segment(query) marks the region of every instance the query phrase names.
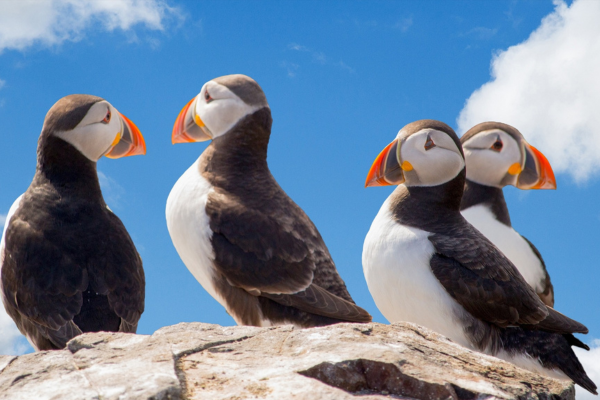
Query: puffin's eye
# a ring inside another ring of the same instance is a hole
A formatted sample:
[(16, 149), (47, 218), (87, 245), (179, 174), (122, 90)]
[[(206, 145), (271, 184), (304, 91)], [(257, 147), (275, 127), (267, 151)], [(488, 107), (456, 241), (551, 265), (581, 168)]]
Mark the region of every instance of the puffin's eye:
[(111, 113), (110, 108), (107, 112), (106, 116), (104, 118), (101, 122), (105, 124), (108, 124), (110, 122), (111, 118)]
[(494, 142), (490, 148), (495, 151), (498, 152), (500, 152), (501, 151), (503, 147), (503, 143), (500, 138), (497, 138), (495, 142)]
[(214, 100), (210, 95), (208, 91), (209, 90), (205, 90), (205, 97), (204, 95), (206, 103), (209, 103)]
[(427, 140), (424, 146), (425, 150), (427, 151), (436, 146), (434, 142), (428, 134)]

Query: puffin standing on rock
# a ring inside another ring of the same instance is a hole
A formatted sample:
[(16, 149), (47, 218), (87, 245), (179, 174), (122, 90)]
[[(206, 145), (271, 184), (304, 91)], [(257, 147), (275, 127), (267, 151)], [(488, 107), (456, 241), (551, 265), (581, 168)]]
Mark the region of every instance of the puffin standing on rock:
[(497, 122), (484, 122), (473, 127), (460, 138), (464, 151), (467, 169), (466, 183), (461, 205), (462, 215), (506, 255), (546, 305), (554, 307), (554, 293), (550, 277), (540, 253), (532, 243), (513, 229), (502, 188), (508, 185), (512, 185), (520, 189), (556, 189), (556, 183), (552, 169), (545, 156), (535, 148), (527, 143), (520, 132), (512, 126)]
[(399, 185), (382, 206), (366, 237), (363, 252), (363, 267), (369, 289), (379, 309), (389, 321), (410, 321), (432, 329), (469, 348), (499, 357), (526, 369), (558, 378), (569, 378), (592, 393), (596, 394), (596, 386), (587, 375), (570, 346), (590, 349), (572, 334), (587, 333), (587, 328), (544, 304), (506, 256), (461, 216), (460, 207), (466, 176), (464, 155), (458, 137), (450, 127), (440, 121), (422, 120), (411, 123), (401, 129), (396, 139), (378, 155), (367, 177), (366, 186)]
[(185, 106), (176, 120), (172, 135), (173, 144), (213, 140), (200, 157), (179, 179), (169, 195), (166, 208), (167, 225), (174, 245), (185, 265), (208, 293), (221, 304), (239, 325), (265, 326), (291, 324), (301, 327), (319, 326), (342, 322), (369, 322), (372, 316), (354, 304), (317, 229), (305, 213), (286, 194), (272, 176), (267, 164), (267, 150), (272, 124), (271, 112), (264, 93), (254, 80), (244, 75), (227, 75), (207, 82), (196, 97)]
[(141, 259), (126, 229), (120, 220), (107, 206), (102, 195), (95, 165), (102, 156), (117, 158), (145, 153), (144, 139), (135, 125), (102, 98), (88, 95), (71, 95), (58, 100), (47, 113), (38, 144), (36, 173), (27, 191), (16, 200), (10, 209), (0, 245), (0, 288), (2, 301), (8, 314), (36, 350), (62, 349), (73, 337), (85, 332), (114, 331), (135, 333), (139, 319), (144, 310), (145, 279)]

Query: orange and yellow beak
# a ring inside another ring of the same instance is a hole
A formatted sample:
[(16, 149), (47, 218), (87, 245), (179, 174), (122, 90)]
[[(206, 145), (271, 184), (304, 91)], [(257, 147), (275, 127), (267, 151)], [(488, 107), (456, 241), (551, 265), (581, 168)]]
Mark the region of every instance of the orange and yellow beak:
[(172, 143), (189, 143), (209, 140), (212, 139), (212, 135), (198, 114), (196, 114), (195, 105), (196, 97), (195, 97), (185, 105), (179, 114), (175, 122), (172, 133)]
[(518, 174), (516, 187), (520, 189), (556, 189), (556, 180), (551, 165), (545, 156), (538, 150), (526, 142), (524, 144), (525, 160), (521, 170)]
[(145, 141), (140, 131), (135, 124), (121, 113), (117, 112), (120, 118), (121, 130), (119, 134), (115, 138), (110, 150), (106, 153), (106, 157), (115, 159), (129, 156), (140, 155), (146, 155), (146, 148)]
[(366, 178), (365, 187), (383, 186), (392, 185), (399, 185), (405, 181), (403, 170), (409, 170), (413, 168), (407, 161), (401, 165), (398, 160), (399, 148), (398, 140), (395, 139), (379, 153), (372, 165)]

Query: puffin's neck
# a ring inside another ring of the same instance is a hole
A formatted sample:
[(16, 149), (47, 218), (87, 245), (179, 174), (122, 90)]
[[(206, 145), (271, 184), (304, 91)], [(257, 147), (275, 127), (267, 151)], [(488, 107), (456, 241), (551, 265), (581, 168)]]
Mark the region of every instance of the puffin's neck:
[(416, 186), (408, 187), (404, 185), (400, 185), (392, 195), (390, 208), (394, 217), (400, 224), (411, 226), (431, 232), (438, 232), (448, 225), (463, 219), (460, 213), (460, 206), (464, 185), (466, 172), (464, 168), (454, 179), (441, 185), (428, 187), (420, 186)]
[(473, 206), (480, 205), (487, 205), (490, 209), (497, 220), (507, 226), (512, 227), (509, 212), (505, 200), (502, 189), (495, 187), (483, 185), (467, 179), (466, 182), (460, 210), (465, 210)]
[(90, 160), (86, 157), (73, 146), (62, 139), (51, 135), (47, 135), (40, 139), (38, 146), (38, 156), (36, 173), (34, 177), (33, 184), (50, 184), (59, 192), (63, 195), (73, 195), (79, 198), (86, 198), (103, 201), (102, 195), (98, 179), (96, 167), (96, 163)]
[(201, 156), (200, 165), (201, 171), (215, 186), (226, 187), (233, 185), (238, 186), (250, 181), (251, 176), (255, 177), (266, 174), (270, 174), (267, 163), (267, 152), (271, 129), (272, 121), (270, 110), (265, 107), (243, 118), (233, 128), (223, 135), (213, 140)]

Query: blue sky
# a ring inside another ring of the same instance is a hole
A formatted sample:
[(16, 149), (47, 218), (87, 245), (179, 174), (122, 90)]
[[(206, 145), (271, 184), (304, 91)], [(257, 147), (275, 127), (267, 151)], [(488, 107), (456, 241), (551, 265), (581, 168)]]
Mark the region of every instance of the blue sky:
[[(423, 118), (441, 119), (462, 133), (476, 123), (491, 118), (516, 125), (533, 145), (545, 153), (557, 173), (558, 191), (505, 191), (514, 227), (538, 246), (546, 261), (556, 290), (556, 309), (586, 324), (591, 329), (584, 341), (600, 338), (600, 275), (596, 251), (600, 228), (599, 196), (600, 136), (597, 125), (600, 106), (599, 57), (600, 30), (588, 21), (600, 17), (599, 3), (581, 0), (571, 3), (532, 0), (476, 2), (468, 1), (380, 1), (277, 2), (207, 1), (201, 2), (128, 0), (121, 2), (55, 0), (37, 8), (24, 1), (10, 3), (0, 22), (0, 215), (5, 215), (13, 201), (28, 188), (35, 169), (37, 141), (46, 111), (60, 98), (71, 93), (87, 93), (104, 97), (139, 126), (147, 142), (147, 155), (116, 160), (102, 159), (98, 164), (106, 201), (124, 222), (143, 258), (147, 281), (146, 309), (137, 331), (148, 335), (163, 326), (184, 321), (198, 321), (230, 325), (234, 323), (221, 306), (205, 292), (183, 265), (170, 241), (164, 217), (165, 202), (172, 185), (203, 151), (207, 144), (170, 145), (170, 133), (178, 112), (211, 78), (238, 72), (254, 77), (266, 93), (274, 119), (268, 162), (275, 178), (316, 224), (356, 302), (372, 313), (375, 321), (386, 322), (371, 299), (361, 269), (362, 242), (376, 213), (393, 188), (364, 188), (364, 180), (373, 159), (406, 123)], [(3, 348), (18, 351), (19, 339)]]

